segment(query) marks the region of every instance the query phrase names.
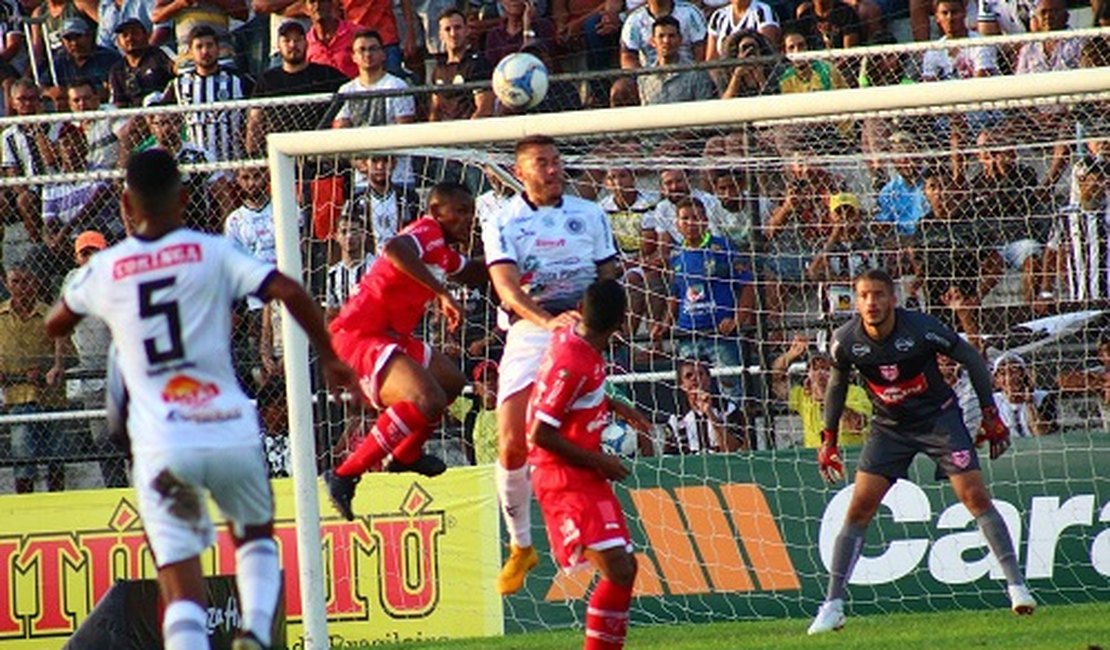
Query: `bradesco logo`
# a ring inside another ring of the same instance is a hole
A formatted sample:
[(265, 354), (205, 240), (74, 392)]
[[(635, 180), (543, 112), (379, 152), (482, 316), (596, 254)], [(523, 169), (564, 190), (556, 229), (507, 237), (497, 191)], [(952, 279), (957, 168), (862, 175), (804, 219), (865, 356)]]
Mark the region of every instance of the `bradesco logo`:
[[(850, 583), (870, 585), (891, 583), (910, 575), (924, 562), (931, 577), (944, 584), (964, 584), (974, 582), (987, 575), (1000, 580), (1003, 576), (981, 533), (974, 526), (974, 519), (962, 504), (956, 503), (937, 515), (933, 524), (937, 532), (956, 531), (941, 535), (934, 534), (898, 540), (893, 527), (886, 530), (883, 551), (860, 557), (853, 571)], [(993, 502), (1007, 525), (1027, 579), (1047, 579), (1053, 577), (1061, 538), (1092, 536), (1089, 548), (1089, 568), (1104, 576), (1110, 576), (1110, 529), (1095, 532), (1075, 529), (1094, 526), (1096, 515), (1100, 523), (1110, 523), (1110, 501), (1099, 505), (1094, 494), (1075, 494), (1062, 500), (1057, 496), (1033, 496), (1028, 504), (1028, 527), (1023, 527), (1023, 518), (1016, 506), (997, 498)], [(916, 522), (933, 522), (933, 508), (925, 492), (911, 481), (899, 480), (884, 498), (883, 504), (895, 522), (902, 524)], [(840, 530), (854, 487), (848, 485), (829, 502), (822, 519), (819, 538), (821, 560), (827, 569), (831, 563), (833, 545)], [(1087, 563), (1071, 558), (1059, 565), (1074, 570)]]
[[(670, 490), (662, 488), (633, 489), (628, 492), (637, 512), (627, 512), (630, 521), (638, 520), (647, 538), (647, 549), (636, 554), (639, 564), (635, 595), (653, 596), (756, 591), (787, 591), (800, 589), (800, 583), (772, 513), (760, 488), (753, 484), (725, 484), (717, 486), (681, 486)], [(589, 586), (591, 576), (559, 572), (545, 597), (549, 602), (583, 597)]]

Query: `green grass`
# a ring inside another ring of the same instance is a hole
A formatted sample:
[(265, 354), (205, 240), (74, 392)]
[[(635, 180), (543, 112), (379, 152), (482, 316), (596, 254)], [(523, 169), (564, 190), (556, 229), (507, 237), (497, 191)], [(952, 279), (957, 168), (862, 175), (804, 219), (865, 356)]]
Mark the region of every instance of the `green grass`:
[[(839, 632), (816, 637), (806, 636), (809, 620), (797, 619), (688, 625), (632, 627), (626, 647), (632, 650), (772, 650), (845, 648), (852, 650), (914, 650), (918, 649), (963, 650), (983, 648), (1034, 650), (1081, 650), (1110, 649), (1110, 603), (1041, 606), (1033, 617), (1016, 617), (1007, 610), (970, 611), (849, 617), (846, 627)], [(582, 632), (577, 630), (551, 632), (405, 646), (430, 650), (564, 650), (582, 647)]]

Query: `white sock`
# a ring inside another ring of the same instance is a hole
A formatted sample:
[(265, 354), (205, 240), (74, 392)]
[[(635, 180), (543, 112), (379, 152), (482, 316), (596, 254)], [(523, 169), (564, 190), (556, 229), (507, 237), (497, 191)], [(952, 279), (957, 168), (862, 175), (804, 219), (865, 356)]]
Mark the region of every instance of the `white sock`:
[(530, 510), (531, 502), (531, 486), (527, 465), (514, 469), (505, 469), (500, 462), (495, 465), (495, 479), (503, 516), (512, 543), (519, 547), (532, 547)]
[(270, 537), (246, 542), (236, 550), (237, 574), (237, 583), (243, 618), (241, 626), (243, 630), (252, 632), (262, 644), (269, 645), (271, 641), (271, 632), (275, 610), (281, 586), (280, 564), (276, 544)]
[(178, 600), (169, 604), (164, 613), (162, 625), (162, 631), (164, 642), (164, 650), (199, 650), (209, 648), (206, 611), (198, 603), (187, 600)]

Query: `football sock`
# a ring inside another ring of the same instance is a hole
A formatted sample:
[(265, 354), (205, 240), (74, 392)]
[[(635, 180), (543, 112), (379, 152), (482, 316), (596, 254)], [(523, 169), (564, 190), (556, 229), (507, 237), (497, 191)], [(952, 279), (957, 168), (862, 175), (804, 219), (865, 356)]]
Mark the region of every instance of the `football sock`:
[(834, 543), (826, 602), (844, 598), (847, 582), (860, 555), (867, 527), (862, 527), (846, 522)]
[(281, 587), (281, 577), (278, 553), (276, 543), (270, 538), (249, 540), (236, 549), (237, 583), (243, 617), (241, 628), (252, 633), (264, 646), (270, 644), (273, 619)]
[(1025, 583), (1020, 571), (1015, 550), (1012, 539), (1003, 519), (997, 509), (992, 505), (990, 509), (976, 517), (977, 524), (991, 551), (1000, 565), (1008, 585), (1020, 585)]
[(169, 604), (165, 610), (162, 623), (163, 646), (165, 650), (200, 650), (209, 648), (206, 611), (200, 604), (187, 600), (178, 600)]
[(419, 447), (416, 448), (416, 456), (405, 459), (397, 456), (396, 451), (401, 442), (410, 434), (421, 435), (426, 438), (428, 434), (428, 421), (414, 403), (408, 401), (395, 403), (381, 414), (369, 432), (356, 448), (335, 471), (336, 475), (344, 477), (354, 477), (360, 475), (381, 462), (387, 455), (392, 454), (401, 462), (410, 463), (419, 458)]
[(402, 463), (409, 464), (413, 463), (419, 459), (423, 453), (423, 446), (442, 419), (438, 417), (435, 422), (428, 422), (425, 418), (425, 424), (419, 430), (415, 430), (409, 435), (404, 438), (395, 448), (393, 452), (393, 458)]
[(584, 650), (619, 650), (623, 647), (627, 631), (630, 604), (633, 590), (632, 586), (619, 586), (603, 578), (597, 584), (589, 601), (587, 611)]
[(527, 465), (514, 469), (506, 469), (499, 461), (495, 466), (495, 480), (503, 515), (512, 543), (519, 547), (532, 547), (530, 510), (531, 488)]

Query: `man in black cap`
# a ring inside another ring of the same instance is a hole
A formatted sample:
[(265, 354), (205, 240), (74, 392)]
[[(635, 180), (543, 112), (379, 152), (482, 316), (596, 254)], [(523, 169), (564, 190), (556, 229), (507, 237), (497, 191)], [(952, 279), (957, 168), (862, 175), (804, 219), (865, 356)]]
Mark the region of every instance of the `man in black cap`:
[(110, 89), (111, 102), (119, 108), (135, 107), (142, 106), (143, 98), (151, 93), (162, 91), (174, 77), (172, 61), (161, 49), (150, 45), (150, 34), (147, 24), (138, 18), (129, 18), (118, 24), (114, 30), (117, 47), (124, 57), (109, 72), (108, 80)]
[[(254, 90), (253, 97), (273, 97), (328, 93), (333, 93), (349, 79), (338, 70), (330, 66), (308, 61), (306, 31), (304, 24), (289, 18), (278, 27), (278, 51), (282, 60), (281, 65), (269, 69), (260, 76)], [(251, 109), (248, 120), (247, 143), (248, 152), (261, 151), (267, 133), (275, 132), (318, 129), (327, 107), (324, 102), (306, 105)]]
[[(54, 61), (57, 85), (61, 88), (80, 78), (88, 79), (95, 84), (103, 100), (108, 98), (107, 83), (110, 69), (120, 60), (120, 56), (114, 50), (96, 45), (95, 40), (95, 30), (84, 18), (72, 18), (64, 22), (61, 31), (62, 49), (54, 54)], [(56, 95), (61, 96), (60, 90)]]

